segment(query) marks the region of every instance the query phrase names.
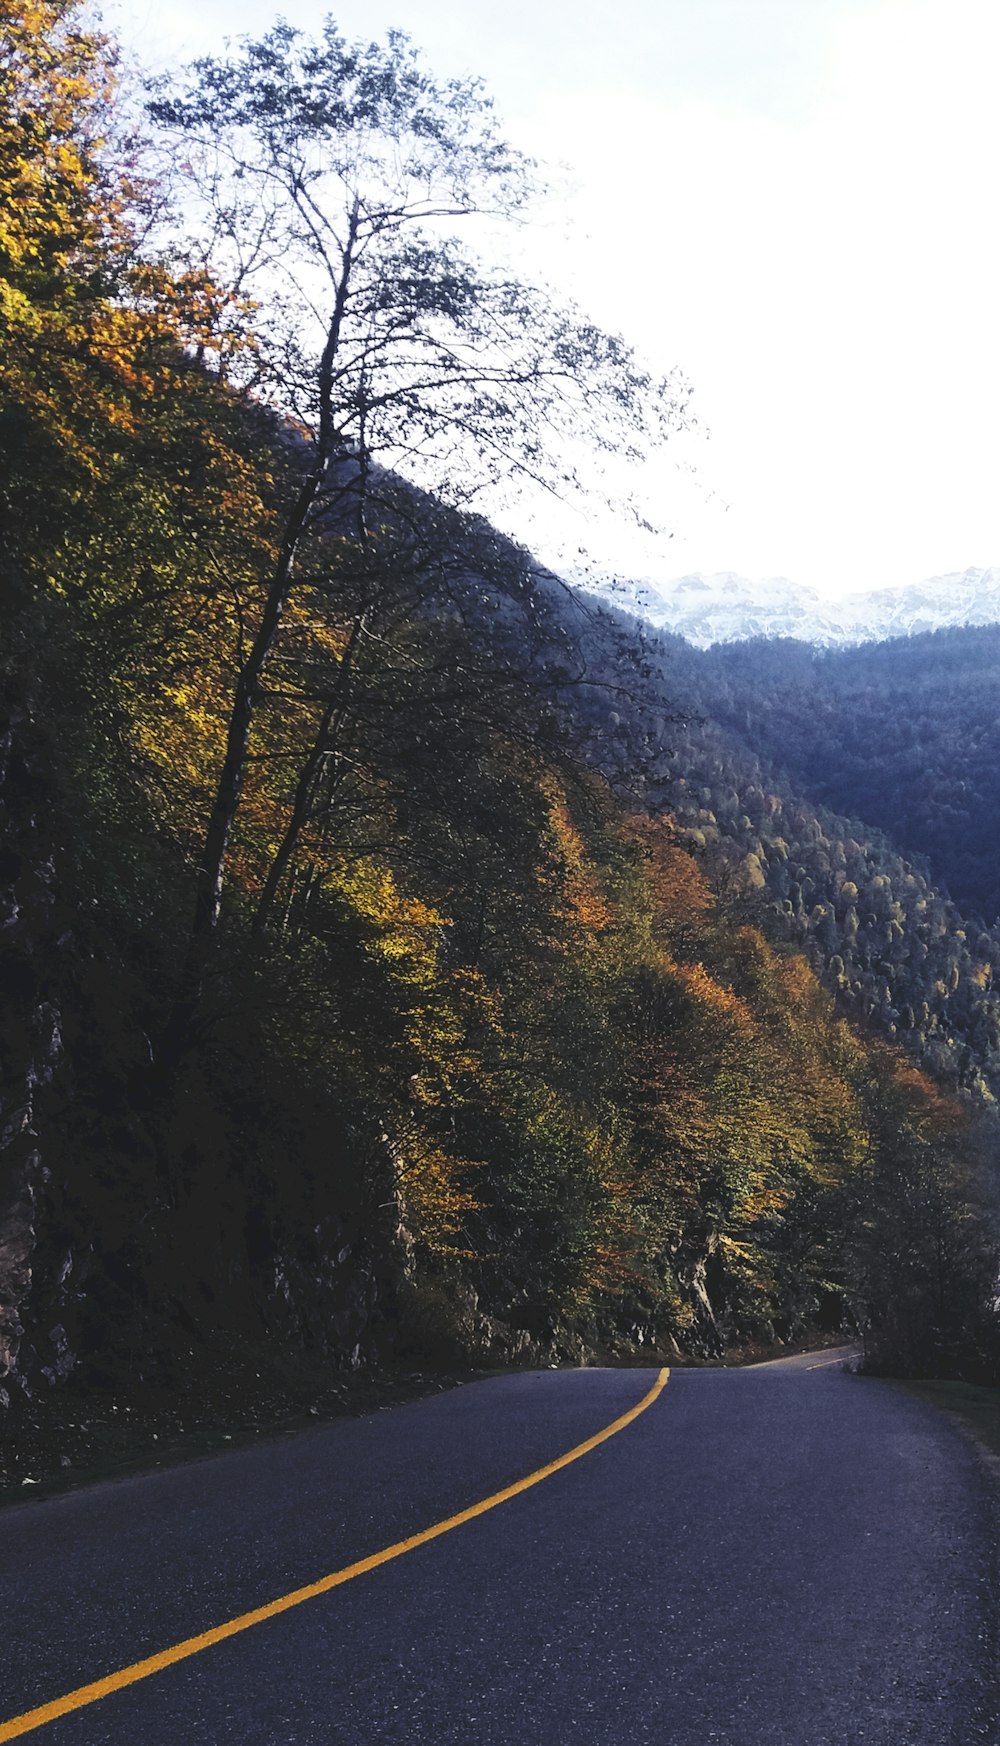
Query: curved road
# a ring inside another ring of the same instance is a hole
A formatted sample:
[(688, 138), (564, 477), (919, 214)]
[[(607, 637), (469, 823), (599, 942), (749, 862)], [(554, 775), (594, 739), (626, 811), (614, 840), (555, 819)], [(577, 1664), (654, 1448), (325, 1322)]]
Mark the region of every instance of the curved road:
[[(52, 1700), (274, 1600), (447, 1518), (550, 1463), (634, 1407), (656, 1383), (656, 1372), (589, 1370), (508, 1375), (279, 1442), (13, 1509), (0, 1514), (0, 1741), (18, 1736), (45, 1746), (633, 1746), (957, 1746), (1000, 1741), (995, 1710), (994, 1501), (973, 1451), (935, 1410), (818, 1355), (742, 1370), (676, 1371), (640, 1414), (597, 1446), (496, 1507), (342, 1584), (69, 1713), (45, 1720)], [(39, 1707), (42, 1717), (12, 1734), (3, 1722)]]

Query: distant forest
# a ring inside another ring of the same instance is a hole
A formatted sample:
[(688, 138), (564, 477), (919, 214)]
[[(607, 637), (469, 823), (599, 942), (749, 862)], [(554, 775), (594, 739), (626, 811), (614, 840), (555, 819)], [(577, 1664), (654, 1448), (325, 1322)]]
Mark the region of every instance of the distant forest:
[[(977, 794), (968, 828), (979, 845), (988, 840), (997, 818), (980, 752), (996, 729), (987, 699), (989, 655), (1000, 633), (988, 627), (946, 631), (831, 653), (792, 641), (757, 641), (698, 651), (667, 633), (639, 629), (645, 659), (686, 719), (674, 731), (651, 792), (689, 826), (689, 840), (727, 863), (733, 883), (745, 882), (783, 936), (804, 945), (846, 1011), (905, 1042), (933, 1072), (991, 1104), (1000, 1089), (1000, 994), (995, 987), (1000, 938), (971, 901), (953, 901), (951, 869), (971, 860), (957, 807), (937, 811), (929, 796)], [(909, 672), (913, 683), (890, 709), (891, 693), (865, 676), (883, 672)], [(941, 850), (934, 856), (918, 822), (933, 816), (941, 829)], [(837, 764), (830, 747), (853, 746), (858, 786), (848, 784), (846, 753)], [(855, 702), (827, 705), (826, 674), (840, 677), (839, 692)], [(928, 746), (928, 763), (894, 755), (894, 745)], [(827, 756), (840, 772), (835, 808)], [(897, 825), (877, 809), (884, 794), (886, 811), (914, 823)], [(954, 729), (955, 720), (964, 721), (972, 752)], [(965, 698), (946, 710), (943, 697)], [(952, 819), (951, 835), (944, 836), (943, 817)], [(888, 748), (884, 766), (879, 735)]]
[(887, 833), (905, 853), (923, 857), (932, 880), (946, 890), (968, 917), (994, 925), (1000, 910), (1000, 626), (942, 630), (855, 648), (820, 650), (787, 641), (715, 647), (705, 662), (712, 713), (781, 769), (803, 796)]

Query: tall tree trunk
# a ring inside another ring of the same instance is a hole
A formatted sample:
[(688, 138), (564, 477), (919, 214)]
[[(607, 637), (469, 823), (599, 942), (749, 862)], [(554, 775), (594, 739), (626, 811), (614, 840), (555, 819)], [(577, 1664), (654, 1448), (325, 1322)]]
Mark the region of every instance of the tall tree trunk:
[(289, 521), (254, 642), (238, 676), (228, 728), (225, 753), (196, 874), (195, 907), (168, 1028), (169, 1042), (180, 1049), (190, 1034), (201, 997), (205, 970), (216, 936), (230, 838), (243, 787), (251, 727), (263, 675), (292, 585), (295, 558), (310, 509), (323, 476), (318, 467), (303, 483)]
[(334, 366), (339, 347), (361, 211), (356, 201), (349, 225), (331, 319), (318, 371), (320, 411), (315, 460), (298, 493), (290, 512), (258, 629), (237, 681), (227, 735), (226, 748), (197, 871), (194, 914), (167, 1030), (167, 1056), (182, 1051), (190, 1038), (202, 992), (206, 968), (216, 936), (230, 840), (244, 782), (251, 728), (262, 679), (292, 586), (297, 555), (317, 495), (334, 451), (336, 436), (333, 402)]
[(253, 923), (253, 933), (256, 937), (262, 932), (308, 816), (316, 781), (323, 759), (336, 743), (346, 714), (346, 693), (358, 641), (364, 629), (366, 612), (355, 618), (342, 658), (333, 693), (324, 711), (312, 746), (300, 773), (289, 821), (265, 882)]

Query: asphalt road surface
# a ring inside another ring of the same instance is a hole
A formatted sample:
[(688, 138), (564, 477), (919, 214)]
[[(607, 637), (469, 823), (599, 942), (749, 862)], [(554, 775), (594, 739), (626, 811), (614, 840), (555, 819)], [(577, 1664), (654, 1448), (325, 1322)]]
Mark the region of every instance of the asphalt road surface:
[(634, 1419), (598, 1445), (505, 1502), (323, 1592), (52, 1720), (51, 1701), (269, 1603), (444, 1520), (545, 1466), (607, 1426), (656, 1388), (656, 1372), (589, 1370), (508, 1375), (272, 1444), (7, 1510), (0, 1517), (0, 1722), (39, 1709), (16, 1736), (46, 1746), (635, 1746), (955, 1746), (997, 1741), (994, 1497), (977, 1457), (944, 1417), (898, 1390), (846, 1373), (827, 1353), (751, 1369), (678, 1371)]

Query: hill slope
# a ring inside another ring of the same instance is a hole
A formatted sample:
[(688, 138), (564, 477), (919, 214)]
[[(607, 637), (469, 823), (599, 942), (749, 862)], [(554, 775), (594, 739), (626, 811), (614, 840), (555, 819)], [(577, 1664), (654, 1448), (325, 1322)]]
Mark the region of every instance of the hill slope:
[(782, 646), (719, 649), (710, 660), (713, 714), (783, 770), (800, 793), (843, 813), (848, 811), (889, 834), (904, 851), (925, 857), (932, 875), (970, 916), (994, 923), (1000, 907), (1000, 626), (937, 632), (849, 650), (810, 651)]

